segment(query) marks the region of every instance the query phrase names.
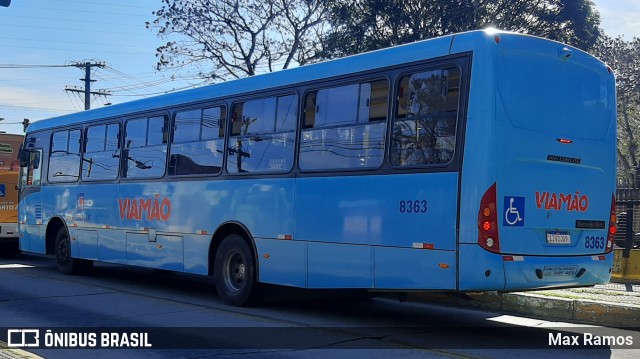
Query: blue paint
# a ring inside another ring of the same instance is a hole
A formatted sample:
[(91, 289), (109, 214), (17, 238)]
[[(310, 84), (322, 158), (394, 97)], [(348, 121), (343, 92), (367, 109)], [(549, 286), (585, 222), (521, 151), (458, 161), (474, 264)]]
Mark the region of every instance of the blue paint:
[[(169, 178), (138, 181), (119, 178), (113, 181), (44, 185), (21, 201), (19, 211), (22, 250), (45, 254), (47, 225), (54, 219), (63, 221), (74, 238), (71, 249), (74, 257), (205, 275), (211, 272), (209, 255), (215, 232), (225, 223), (239, 223), (253, 239), (260, 282), (307, 288), (362, 288), (388, 290), (514, 290), (607, 282), (612, 255), (601, 261), (593, 258), (604, 251), (584, 244), (590, 238), (607, 237), (606, 229), (576, 229), (575, 220), (608, 221), (612, 195), (615, 189), (615, 82), (603, 64), (575, 48), (570, 59), (557, 58), (559, 43), (508, 33), (498, 33), (500, 41), (496, 43), (493, 33), (477, 31), (407, 45), (323, 63), (36, 122), (29, 127), (36, 148), (44, 147), (43, 178), (47, 178), (50, 129), (100, 119), (118, 119), (146, 111), (169, 110), (176, 106), (289, 87), (323, 79), (450, 55), (470, 61), (470, 68), (461, 68), (464, 100), (456, 126), (464, 126), (455, 162), (419, 169), (394, 167), (386, 147), (380, 168), (344, 172), (306, 173), (294, 164), (292, 172), (261, 176), (232, 176), (224, 170), (218, 175), (173, 181)], [(493, 203), (501, 253), (492, 253), (478, 246), (480, 198), (495, 182), (497, 193)], [(536, 278), (536, 269), (557, 265), (585, 267), (586, 273), (580, 279), (563, 276)], [(570, 245), (550, 244), (545, 233), (551, 230), (570, 234)], [(447, 128), (419, 128), (409, 132), (427, 142), (430, 135)], [(392, 133), (391, 120), (377, 123), (381, 133)], [(580, 159), (580, 162), (549, 160), (549, 156)], [(506, 261), (505, 255), (518, 257), (518, 261)], [(558, 142), (561, 137), (571, 140), (570, 144)]]

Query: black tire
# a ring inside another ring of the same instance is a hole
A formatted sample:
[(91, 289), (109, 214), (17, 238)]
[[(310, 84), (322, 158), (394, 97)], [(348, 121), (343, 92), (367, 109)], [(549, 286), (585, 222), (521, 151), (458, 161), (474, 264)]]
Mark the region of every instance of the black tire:
[(242, 236), (236, 234), (232, 234), (224, 238), (215, 255), (214, 270), (214, 276), (216, 289), (219, 297), (224, 304), (235, 306), (248, 306), (256, 303), (258, 298), (258, 285), (256, 281), (256, 270), (255, 259), (249, 246)]
[(67, 275), (83, 273), (91, 269), (93, 265), (93, 261), (71, 258), (71, 245), (69, 236), (67, 230), (64, 228), (60, 228), (55, 239), (55, 254), (57, 267), (60, 272)]

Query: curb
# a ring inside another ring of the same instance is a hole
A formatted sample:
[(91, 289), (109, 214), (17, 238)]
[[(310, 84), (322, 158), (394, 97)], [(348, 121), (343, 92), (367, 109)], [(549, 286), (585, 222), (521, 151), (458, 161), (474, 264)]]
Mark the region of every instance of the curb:
[(440, 293), (408, 293), (407, 300), (416, 302), (445, 304), (472, 307), (487, 310), (510, 312), (545, 320), (566, 321), (574, 323), (624, 328), (633, 327), (637, 328), (640, 316), (640, 306), (618, 303), (612, 303), (581, 299), (570, 299), (526, 293), (506, 293), (489, 292), (485, 293), (452, 294)]

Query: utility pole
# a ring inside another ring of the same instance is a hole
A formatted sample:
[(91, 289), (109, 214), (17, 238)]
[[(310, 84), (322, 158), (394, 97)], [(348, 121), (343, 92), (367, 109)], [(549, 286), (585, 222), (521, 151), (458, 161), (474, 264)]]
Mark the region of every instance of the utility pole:
[(77, 63), (72, 66), (80, 68), (84, 68), (84, 72), (85, 74), (84, 78), (80, 79), (85, 84), (84, 88), (80, 88), (75, 86), (66, 86), (64, 90), (69, 92), (84, 93), (84, 110), (90, 110), (91, 95), (96, 95), (107, 96), (111, 94), (103, 90), (95, 91), (91, 91), (91, 83), (97, 80), (91, 80), (91, 72), (92, 68), (97, 67), (101, 68), (105, 67), (105, 63), (96, 63), (86, 62), (84, 63)]

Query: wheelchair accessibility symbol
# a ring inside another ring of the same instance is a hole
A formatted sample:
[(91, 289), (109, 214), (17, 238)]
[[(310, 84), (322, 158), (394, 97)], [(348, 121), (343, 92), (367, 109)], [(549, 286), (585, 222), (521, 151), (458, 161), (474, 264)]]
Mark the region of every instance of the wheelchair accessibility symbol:
[(505, 212), (503, 220), (503, 226), (517, 226), (521, 227), (524, 226), (525, 218), (525, 197), (520, 197), (504, 196), (504, 207)]

